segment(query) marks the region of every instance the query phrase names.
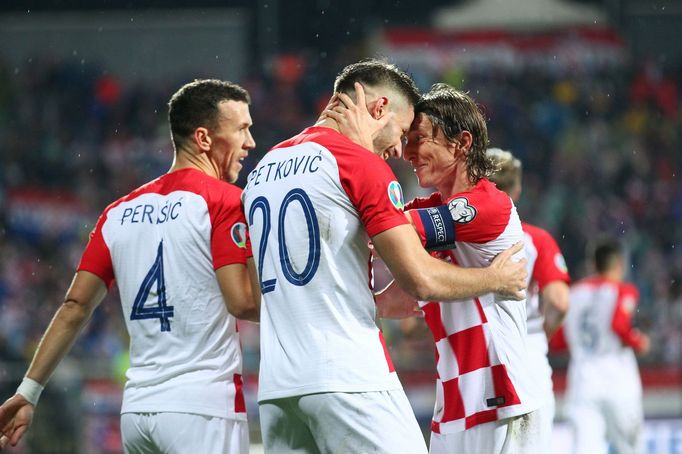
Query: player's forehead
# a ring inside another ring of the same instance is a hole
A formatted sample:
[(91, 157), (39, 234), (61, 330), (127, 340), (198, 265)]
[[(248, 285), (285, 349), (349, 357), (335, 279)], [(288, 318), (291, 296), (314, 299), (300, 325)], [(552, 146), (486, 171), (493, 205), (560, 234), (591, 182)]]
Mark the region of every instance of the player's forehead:
[(218, 120), (222, 123), (241, 124), (246, 124), (251, 125), (252, 121), (248, 104), (242, 101), (230, 100), (223, 100), (218, 103), (219, 116)]
[(416, 114), (412, 123), (410, 127), (410, 133), (417, 133), (421, 135), (428, 136), (430, 137), (433, 133), (433, 123), (428, 115), (422, 112)]

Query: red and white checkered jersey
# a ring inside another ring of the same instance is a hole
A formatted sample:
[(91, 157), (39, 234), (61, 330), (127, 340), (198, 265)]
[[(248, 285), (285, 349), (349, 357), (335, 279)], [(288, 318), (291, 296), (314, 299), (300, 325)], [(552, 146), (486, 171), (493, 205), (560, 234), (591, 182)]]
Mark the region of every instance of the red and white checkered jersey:
[(528, 279), (527, 297), (526, 301), (528, 333), (527, 343), (529, 359), (545, 394), (549, 399), (553, 399), (552, 369), (547, 358), (548, 348), (548, 341), (543, 327), (544, 319), (540, 305), (540, 294), (547, 283), (558, 281), (570, 283), (570, 280), (564, 258), (554, 238), (545, 229), (526, 223), (522, 223), (524, 234), (524, 247), (527, 259)]
[(638, 350), (642, 347), (642, 339), (640, 333), (632, 327), (631, 322), (639, 297), (636, 287), (630, 283), (613, 281), (598, 277), (591, 277), (579, 281), (571, 287), (570, 299), (571, 305), (563, 326), (558, 335), (564, 337), (571, 354), (568, 376), (569, 384), (572, 393), (590, 392), (596, 389), (607, 390), (618, 382), (639, 382), (638, 367), (633, 349)]
[[(526, 342), (527, 331), (525, 301), (507, 301), (491, 293), (471, 300), (421, 303), (427, 323), (432, 332), (436, 346), (437, 372), (437, 398), (431, 430), (438, 433), (450, 433), (465, 430), (480, 424), (527, 413), (538, 408), (540, 402), (535, 379), (527, 361)], [(407, 209), (427, 208), (447, 204), (455, 225), (456, 248), (436, 254), (464, 267), (486, 267), (495, 256), (523, 239), (521, 224), (511, 199), (486, 179), (482, 179), (471, 189), (454, 195), (445, 201), (438, 192), (428, 198), (415, 200), (406, 206)], [(423, 240), (425, 233), (419, 215), (409, 212)], [(521, 251), (515, 258), (521, 258), (525, 255)]]
[(405, 223), (401, 188), (387, 164), (380, 158), (330, 128), (310, 127), (297, 136), (278, 145), (266, 155), (249, 175), (243, 198), (262, 290), (261, 317), (261, 359), (259, 383), (259, 401), (320, 392), (358, 392), (397, 389), (401, 387), (380, 332), (375, 323), (375, 303), (369, 285), (369, 237)]
[(94, 273), (108, 285), (117, 282), (125, 321), (130, 337), (130, 363), (123, 397), (122, 412), (179, 412), (240, 419), (246, 418), (241, 376), (242, 358), (235, 318), (228, 313), (214, 271), (228, 264), (245, 264), (249, 253), (245, 220), (241, 209), (240, 188), (211, 177), (195, 169), (184, 169), (161, 176), (108, 206), (98, 220), (77, 270)]

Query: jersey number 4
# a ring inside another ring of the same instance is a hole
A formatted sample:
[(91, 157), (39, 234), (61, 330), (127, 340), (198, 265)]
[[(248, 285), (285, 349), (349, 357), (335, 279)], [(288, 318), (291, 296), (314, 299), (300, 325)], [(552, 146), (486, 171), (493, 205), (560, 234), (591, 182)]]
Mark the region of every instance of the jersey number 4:
[[(167, 331), (171, 331), (170, 319), (174, 314), (174, 307), (166, 305), (166, 295), (163, 264), (163, 242), (161, 241), (158, 246), (156, 258), (152, 266), (145, 277), (135, 299), (130, 316), (130, 320), (159, 319), (161, 332)], [(145, 304), (149, 298), (150, 294), (157, 297), (156, 304), (146, 308)], [(155, 285), (156, 291), (152, 290)]]
[[(299, 188), (294, 188), (285, 195), (280, 208), (278, 219), (279, 257), (283, 274), (288, 281), (297, 286), (304, 286), (312, 279), (318, 268), (320, 260), (320, 231), (316, 214), (310, 198), (305, 191)], [(301, 205), (306, 222), (308, 235), (308, 255), (305, 267), (300, 273), (296, 272), (291, 263), (286, 245), (285, 222), (285, 217), (288, 206), (293, 202), (297, 202)], [(258, 263), (258, 272), (260, 279), (260, 287), (263, 294), (274, 291), (277, 279), (263, 279), (263, 264), (271, 228), (271, 210), (268, 200), (262, 196), (255, 199), (249, 211), (249, 225), (253, 226), (255, 212), (259, 209), (262, 213), (263, 221), (262, 233), (259, 244)]]

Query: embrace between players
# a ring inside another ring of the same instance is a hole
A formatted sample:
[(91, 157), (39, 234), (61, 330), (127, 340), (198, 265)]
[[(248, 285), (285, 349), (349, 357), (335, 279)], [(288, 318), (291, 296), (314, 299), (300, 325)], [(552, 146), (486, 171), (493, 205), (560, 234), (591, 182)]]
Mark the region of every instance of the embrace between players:
[[(378, 316), (399, 318), (423, 313), (434, 338), (437, 355), (437, 398), (431, 428), (430, 453), (545, 453), (547, 438), (542, 409), (547, 403), (546, 387), (528, 355), (525, 291), (529, 279), (523, 249), (524, 231), (511, 198), (487, 179), (495, 170), (495, 155), (489, 152), (486, 121), (470, 96), (442, 83), (421, 96), (411, 78), (397, 67), (376, 59), (344, 67), (334, 83), (335, 96), (315, 124), (270, 150), (250, 174), (244, 192), (234, 186), (244, 157), (256, 146), (250, 134), (249, 93), (233, 83), (201, 79), (182, 87), (169, 101), (169, 119), (175, 155), (170, 171), (108, 206), (96, 224), (66, 297), (45, 333), (17, 393), (0, 407), (1, 446), (17, 443), (29, 427), (41, 391), (112, 284), (117, 283), (131, 343), (121, 414), (122, 441), (126, 453), (248, 453), (249, 439), (241, 376), (242, 360), (235, 317), (260, 322), (261, 355), (258, 398), (265, 451), (276, 453), (422, 453), (427, 447), (375, 321)], [(384, 160), (401, 156), (412, 164), (421, 186), (437, 190), (429, 197), (404, 203), (400, 185)], [(371, 287), (368, 240), (396, 281), (376, 296)], [(170, 206), (164, 222), (145, 222), (145, 215)]]

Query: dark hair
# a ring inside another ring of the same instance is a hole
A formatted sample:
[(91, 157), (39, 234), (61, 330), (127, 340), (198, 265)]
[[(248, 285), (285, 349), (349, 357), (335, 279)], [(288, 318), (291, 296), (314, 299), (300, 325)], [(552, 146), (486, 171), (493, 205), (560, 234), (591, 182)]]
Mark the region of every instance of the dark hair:
[(218, 106), (220, 102), (232, 100), (250, 104), (250, 97), (247, 91), (240, 86), (231, 82), (214, 79), (193, 80), (194, 81), (183, 86), (172, 96), (168, 104), (169, 108), (169, 121), (172, 139), (176, 150), (190, 137), (197, 128), (202, 126), (211, 128), (215, 127), (219, 110)]
[(395, 90), (406, 98), (410, 105), (414, 106), (419, 101), (419, 92), (415, 83), (409, 75), (394, 65), (382, 60), (374, 59), (368, 59), (346, 66), (337, 76), (334, 83), (334, 92), (350, 93), (354, 92), (354, 83), (358, 82), (364, 85), (372, 87), (382, 86), (391, 88)]
[(443, 83), (438, 83), (433, 85), (428, 93), (424, 94), (415, 107), (415, 114), (424, 113), (429, 117), (433, 125), (433, 136), (437, 134), (438, 129), (442, 130), (448, 142), (454, 142), (459, 134), (465, 130), (470, 132), (473, 139), (471, 148), (467, 155), (466, 161), (470, 180), (475, 184), (482, 178), (489, 176), (494, 168), (492, 161), (486, 154), (486, 149), (488, 145), (488, 136), (486, 123), (483, 115), (479, 107), (469, 95)]
[(595, 267), (598, 273), (603, 273), (609, 270), (613, 265), (616, 258), (622, 257), (623, 253), (623, 248), (620, 242), (612, 238), (603, 238), (595, 242), (593, 255)]
[(511, 152), (495, 148), (489, 148), (486, 152), (487, 156), (491, 161), (494, 167), (492, 172), (489, 176), (490, 181), (496, 184), (497, 188), (507, 193), (512, 190), (521, 179), (522, 169), (522, 165), (519, 159), (515, 158)]

